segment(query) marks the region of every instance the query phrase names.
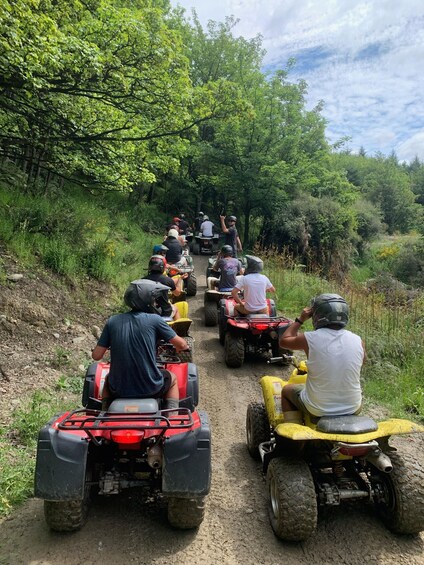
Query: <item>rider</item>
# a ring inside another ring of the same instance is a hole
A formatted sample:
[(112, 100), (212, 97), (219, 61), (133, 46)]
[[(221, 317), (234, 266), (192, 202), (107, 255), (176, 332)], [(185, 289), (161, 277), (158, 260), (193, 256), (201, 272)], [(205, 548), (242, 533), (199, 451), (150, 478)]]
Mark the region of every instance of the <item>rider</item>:
[[(244, 275), (240, 277), (232, 291), (232, 296), (236, 302), (234, 309), (240, 314), (269, 314), (266, 298), (266, 291), (275, 292), (275, 289), (269, 279), (260, 272), (263, 270), (263, 262), (260, 258), (246, 254), (247, 266)], [(244, 296), (244, 301), (242, 301), (238, 294), (240, 290), (243, 290)]]
[(237, 275), (243, 274), (243, 269), (240, 260), (233, 258), (233, 252), (232, 247), (228, 245), (224, 245), (221, 249), (211, 270), (220, 271), (220, 278), (208, 277), (207, 281), (209, 290), (213, 290), (217, 286), (219, 291), (229, 291), (233, 289), (237, 282)]
[(190, 227), (188, 222), (186, 221), (184, 213), (180, 213), (179, 230), (181, 235), (186, 235), (189, 228)]
[(237, 218), (234, 216), (228, 216), (227, 218), (228, 228), (225, 221), (226, 217), (220, 214), (221, 227), (224, 234), (225, 240), (225, 244), (231, 246), (233, 250), (233, 256), (237, 258), (237, 250), (242, 252), (242, 245), (236, 228), (236, 224)]
[(201, 211), (200, 210), (197, 218), (195, 218), (194, 225), (194, 230), (196, 234), (200, 231), (200, 227), (204, 219), (204, 213)]
[[(148, 275), (142, 278), (160, 283), (168, 287), (174, 296), (178, 297), (181, 293), (181, 290), (175, 283), (173, 279), (165, 274), (166, 269), (165, 260), (161, 255), (154, 255), (149, 259), (148, 271)], [(180, 314), (178, 309), (175, 305), (170, 303), (167, 296), (160, 296), (158, 299), (158, 305), (161, 310), (161, 315), (164, 317), (172, 317), (173, 321), (180, 318)]]
[(213, 237), (214, 233), (215, 227), (212, 221), (210, 221), (208, 216), (204, 215), (202, 224), (200, 226), (200, 231), (204, 237)]
[(164, 240), (163, 245), (169, 249), (166, 253), (166, 259), (167, 263), (172, 264), (178, 263), (182, 257), (182, 246), (178, 238), (179, 236), (177, 229), (170, 229), (168, 232), (168, 237)]
[(165, 398), (165, 408), (176, 410), (179, 405), (179, 393), (176, 375), (165, 369), (158, 369), (156, 361), (156, 349), (158, 340), (163, 339), (172, 344), (178, 352), (188, 349), (187, 342), (176, 334), (172, 328), (157, 313), (157, 297), (169, 291), (168, 287), (152, 281), (140, 279), (131, 283), (125, 292), (124, 301), (131, 311), (112, 316), (107, 320), (97, 344), (92, 353), (92, 358), (97, 361), (101, 360), (110, 347), (110, 369), (103, 392), (103, 410), (111, 399), (116, 397), (129, 398)]
[[(360, 412), (362, 399), (360, 373), (365, 355), (364, 344), (359, 336), (345, 329), (349, 315), (348, 303), (338, 294), (322, 294), (312, 299), (310, 307), (305, 307), (299, 317), (286, 329), (279, 342), (281, 348), (293, 350), (304, 350), (308, 359), (308, 374), (306, 385), (300, 384), (285, 385), (282, 390), (282, 406), (285, 423), (302, 423), (302, 413), (309, 413), (316, 417), (350, 415)], [(314, 331), (298, 333), (300, 326), (311, 317)]]

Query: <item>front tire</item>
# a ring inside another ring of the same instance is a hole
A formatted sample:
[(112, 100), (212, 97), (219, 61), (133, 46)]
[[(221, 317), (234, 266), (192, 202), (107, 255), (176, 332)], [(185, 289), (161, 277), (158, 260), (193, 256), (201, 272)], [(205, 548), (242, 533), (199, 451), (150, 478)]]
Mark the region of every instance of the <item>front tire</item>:
[(424, 469), (414, 456), (406, 453), (390, 452), (389, 456), (393, 466), (391, 473), (379, 473), (379, 483), (382, 488), (382, 497), (376, 504), (377, 511), (387, 528), (397, 534), (415, 534), (424, 530)]
[(304, 541), (313, 534), (316, 528), (318, 511), (314, 483), (310, 469), (305, 461), (297, 459), (280, 457), (272, 459), (268, 467), (267, 476), (268, 500), (268, 512), (272, 528), (276, 536), (283, 540), (294, 541)]
[(254, 459), (260, 459), (259, 445), (262, 443), (270, 440), (270, 427), (265, 407), (263, 403), (250, 403), (248, 406), (246, 416), (246, 437), (247, 447), (250, 454)]
[(195, 296), (197, 292), (197, 281), (196, 277), (194, 273), (191, 273), (188, 278), (187, 280), (186, 289), (187, 296)]
[(212, 301), (205, 301), (204, 306), (204, 316), (205, 326), (210, 326), (208, 327), (216, 326), (218, 322), (218, 311), (216, 302)]
[(194, 340), (191, 336), (185, 336), (184, 338), (187, 343), (189, 347), (189, 351), (181, 351), (177, 354), (179, 358), (182, 363), (191, 363), (193, 362), (193, 358)]
[(168, 521), (173, 527), (181, 529), (191, 529), (199, 527), (204, 518), (205, 504), (205, 500), (203, 497), (193, 498), (188, 498), (170, 497), (168, 500)]
[(233, 368), (237, 368), (241, 367), (244, 361), (245, 352), (244, 347), (244, 342), (242, 337), (234, 335), (228, 332), (227, 332), (225, 336), (224, 351), (225, 358), (225, 362), (227, 366)]

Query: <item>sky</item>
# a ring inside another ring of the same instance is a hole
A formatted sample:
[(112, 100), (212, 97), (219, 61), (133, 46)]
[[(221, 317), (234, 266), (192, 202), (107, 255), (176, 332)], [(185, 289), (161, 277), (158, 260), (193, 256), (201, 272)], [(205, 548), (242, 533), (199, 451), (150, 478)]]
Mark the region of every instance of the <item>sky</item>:
[(424, 0), (171, 0), (172, 6), (181, 5), (189, 17), (194, 7), (204, 28), (208, 20), (224, 21), (225, 17), (231, 15), (240, 20), (233, 32), (235, 36), (251, 38), (261, 34), (266, 54), (262, 71), (267, 72), (285, 68), (289, 58), (294, 57), (298, 63), (288, 76), (290, 80), (304, 79), (308, 83), (307, 108), (312, 109), (321, 99), (324, 103), (323, 115), (327, 121), (327, 138), (331, 144), (346, 136), (350, 138), (347, 147), (356, 153), (362, 146), (370, 157), (379, 152), (389, 156), (394, 150), (400, 161), (411, 161), (417, 156), (424, 162)]

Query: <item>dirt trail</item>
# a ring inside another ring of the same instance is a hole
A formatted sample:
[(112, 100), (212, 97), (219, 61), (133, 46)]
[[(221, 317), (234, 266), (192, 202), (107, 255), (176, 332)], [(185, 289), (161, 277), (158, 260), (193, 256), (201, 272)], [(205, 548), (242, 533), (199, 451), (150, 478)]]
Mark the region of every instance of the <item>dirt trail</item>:
[(190, 314), (194, 321), (195, 357), (200, 377), (200, 407), (208, 412), (212, 427), (213, 441), (213, 472), (212, 489), (207, 501), (206, 517), (198, 532), (183, 532), (171, 529), (167, 523), (165, 509), (154, 506), (140, 506), (136, 498), (126, 496), (97, 500), (93, 506), (87, 523), (81, 531), (71, 534), (50, 533), (44, 521), (42, 500), (30, 500), (0, 526), (0, 565), (117, 565), (126, 563), (168, 565), (251, 564), (281, 565), (310, 564), (320, 565), (336, 563), (351, 565), (367, 563), (392, 564), (424, 564), (424, 535), (400, 537), (392, 535), (374, 515), (371, 507), (354, 505), (328, 510), (320, 518), (317, 533), (305, 543), (298, 544), (282, 543), (273, 534), (266, 515), (265, 498), (265, 485), (258, 463), (251, 459), (245, 446), (245, 414), (248, 401), (260, 399), (259, 378), (270, 370), (263, 362), (245, 365), (240, 369), (228, 369), (223, 360), (223, 351), (218, 341), (216, 328), (205, 328), (203, 324), (203, 292), (205, 285), (206, 258), (200, 257), (194, 260), (199, 283), (199, 294), (190, 300)]

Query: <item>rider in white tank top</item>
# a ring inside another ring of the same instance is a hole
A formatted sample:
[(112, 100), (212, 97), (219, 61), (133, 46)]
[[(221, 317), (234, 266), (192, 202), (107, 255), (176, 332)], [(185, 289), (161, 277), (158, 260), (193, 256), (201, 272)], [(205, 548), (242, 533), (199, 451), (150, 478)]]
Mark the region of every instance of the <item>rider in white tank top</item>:
[(317, 330), (303, 333), (309, 346), (308, 361), (308, 376), (305, 388), (301, 393), (301, 400), (310, 413), (316, 416), (328, 415), (333, 416), (353, 414), (360, 408), (362, 399), (360, 380), (360, 372), (363, 361), (364, 353), (361, 337), (347, 330), (324, 327)]

